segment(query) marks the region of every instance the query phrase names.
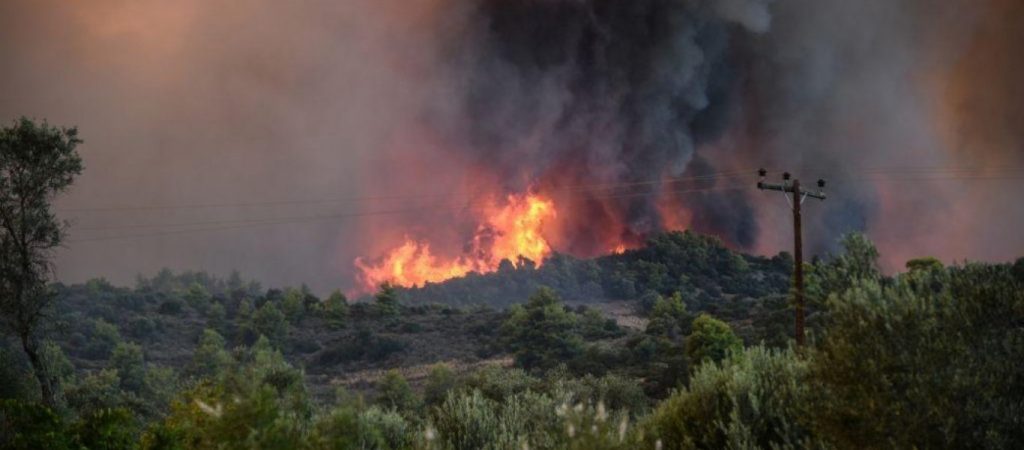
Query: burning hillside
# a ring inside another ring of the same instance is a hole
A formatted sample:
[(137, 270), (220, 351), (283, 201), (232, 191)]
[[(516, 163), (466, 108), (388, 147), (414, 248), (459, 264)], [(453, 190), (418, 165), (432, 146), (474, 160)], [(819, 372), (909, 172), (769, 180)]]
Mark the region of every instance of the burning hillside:
[(546, 224), (557, 215), (551, 200), (535, 195), (509, 195), (500, 202), (490, 202), (474, 212), (479, 215), (480, 224), (462, 254), (451, 256), (435, 255), (429, 242), (405, 237), (403, 243), (375, 261), (366, 261), (360, 258), (355, 263), (360, 272), (359, 277), (363, 289), (371, 290), (383, 283), (388, 282), (404, 286), (421, 286), (428, 282), (437, 282), (464, 275), (470, 272), (490, 272), (496, 270), (504, 259), (519, 266), (527, 261), (540, 265), (551, 252), (551, 248), (544, 235)]

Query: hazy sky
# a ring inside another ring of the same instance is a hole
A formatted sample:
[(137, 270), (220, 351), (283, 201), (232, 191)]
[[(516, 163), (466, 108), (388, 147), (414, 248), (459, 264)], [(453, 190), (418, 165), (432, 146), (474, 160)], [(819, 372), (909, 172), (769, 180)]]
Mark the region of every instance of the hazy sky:
[[(472, 6), (504, 0), (316, 0), (303, 2), (182, 0), (172, 2), (153, 0), (1, 0), (0, 11), (0, 121), (24, 115), (80, 128), (85, 171), (56, 209), (73, 224), (67, 246), (57, 257), (58, 278), (73, 282), (101, 275), (121, 284), (164, 267), (226, 274), (233, 268), (268, 285), (309, 284), (318, 291), (351, 286), (354, 257), (378, 252), (418, 224), (444, 225), (444, 210), (422, 218), (387, 214), (357, 218), (344, 215), (424, 206), (407, 196), (445, 195), (462, 184), (474, 162), (449, 157), (433, 139), (424, 116), (462, 119), (461, 101), (477, 73), (451, 71), (452, 51), (489, 47), (452, 45), (489, 38), (471, 24), (480, 18)], [(1023, 167), (1024, 71), (1019, 54), (1024, 45), (1024, 8), (1012, 0), (931, 2), (918, 0), (775, 0), (722, 0), (716, 14), (753, 31), (745, 42), (738, 105), (721, 137), (701, 151), (722, 166), (804, 166), (812, 179), (855, 167)], [(929, 182), (876, 181), (859, 172), (835, 183), (836, 200), (810, 206), (808, 233), (821, 236), (852, 227), (866, 229), (893, 265), (914, 255), (933, 254), (947, 259), (1007, 259), (1024, 253), (1024, 214), (1019, 197), (1022, 181), (945, 179)], [(781, 198), (751, 202), (758, 225), (755, 250), (769, 254), (790, 246), (788, 212)]]

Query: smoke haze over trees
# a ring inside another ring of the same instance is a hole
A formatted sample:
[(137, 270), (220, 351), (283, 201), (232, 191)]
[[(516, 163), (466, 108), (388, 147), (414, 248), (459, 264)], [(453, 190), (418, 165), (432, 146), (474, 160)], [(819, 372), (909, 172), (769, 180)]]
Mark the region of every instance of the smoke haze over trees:
[[(12, 0), (0, 4), (0, 119), (26, 115), (79, 126), (86, 142), (80, 149), (89, 169), (56, 209), (76, 225), (57, 261), (58, 277), (74, 282), (101, 275), (128, 283), (136, 273), (199, 267), (225, 274), (235, 267), (273, 285), (308, 282), (319, 292), (348, 284), (354, 257), (377, 254), (406, 233), (420, 233), (456, 249), (472, 224), (446, 213), (363, 217), (109, 241), (85, 239), (152, 233), (159, 224), (261, 220), (407, 208), (423, 202), (388, 200), (251, 207), (247, 203), (417, 194), (456, 197), (478, 186), (514, 192), (532, 187), (653, 180), (660, 177), (769, 168), (791, 170), (804, 179), (830, 178), (830, 200), (806, 212), (807, 240), (814, 253), (828, 251), (840, 231), (866, 230), (883, 250), (889, 270), (916, 254), (929, 253), (943, 258), (1008, 259), (1024, 249), (1018, 180), (971, 179), (948, 171), (919, 175), (897, 168), (1018, 167), (1022, 164), (1022, 62), (1013, 55), (1024, 46), (1021, 5), (1011, 0), (929, 2), (920, 0), (635, 1), (367, 0), (239, 5), (195, 0), (178, 2), (102, 0), (84, 3)], [(789, 245), (789, 216), (782, 199), (754, 197), (758, 192), (723, 190), (679, 195), (660, 193), (597, 201), (584, 195), (562, 199), (571, 238), (552, 241), (555, 251), (593, 257), (603, 233), (627, 234), (636, 242), (681, 220), (666, 220), (663, 205), (684, 213), (689, 228), (717, 235), (734, 247), (772, 255)], [(84, 207), (228, 204), (232, 207), (88, 211)], [(982, 171), (979, 179), (1003, 175)], [(728, 188), (732, 181), (707, 181)]]

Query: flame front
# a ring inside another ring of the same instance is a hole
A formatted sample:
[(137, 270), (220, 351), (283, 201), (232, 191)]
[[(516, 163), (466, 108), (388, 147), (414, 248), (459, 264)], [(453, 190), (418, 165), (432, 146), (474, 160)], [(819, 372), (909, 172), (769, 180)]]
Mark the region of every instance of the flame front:
[(503, 204), (492, 203), (481, 209), (482, 219), (472, 240), (471, 251), (453, 258), (446, 258), (432, 254), (429, 242), (405, 237), (403, 244), (391, 250), (375, 262), (368, 262), (358, 257), (355, 262), (363, 289), (369, 292), (385, 282), (404, 286), (421, 286), (428, 282), (438, 282), (473, 272), (485, 273), (497, 270), (503, 259), (518, 265), (521, 258), (526, 258), (540, 265), (551, 252), (551, 247), (543, 235), (544, 224), (556, 216), (555, 204), (549, 199), (536, 195), (508, 195)]

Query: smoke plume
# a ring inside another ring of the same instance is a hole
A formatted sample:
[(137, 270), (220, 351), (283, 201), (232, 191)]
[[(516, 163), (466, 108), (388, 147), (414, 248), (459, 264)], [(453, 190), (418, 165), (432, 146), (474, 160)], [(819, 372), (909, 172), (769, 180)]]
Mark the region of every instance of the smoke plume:
[[(109, 0), (77, 2), (9, 0), (0, 4), (0, 120), (26, 115), (81, 128), (86, 171), (57, 211), (73, 222), (71, 240), (57, 258), (58, 275), (69, 282), (104, 275), (119, 283), (166, 267), (226, 273), (233, 268), (272, 285), (309, 283), (318, 291), (351, 285), (355, 257), (380, 255), (408, 236), (429, 239), (437, 253), (458, 254), (479, 224), (468, 211), (479, 198), (538, 191), (554, 199), (559, 217), (547, 237), (554, 250), (584, 256), (606, 252), (613, 243), (637, 244), (654, 231), (683, 228), (714, 234), (738, 249), (771, 254), (790, 246), (789, 211), (783, 198), (752, 189), (756, 167), (792, 171), (805, 183), (828, 178), (829, 200), (807, 204), (805, 239), (813, 253), (829, 252), (840, 232), (864, 230), (877, 242), (891, 269), (910, 257), (929, 254), (946, 259), (1008, 259), (1024, 252), (1024, 210), (1015, 196), (1022, 184), (1004, 171), (1024, 164), (1024, 62), (1015, 55), (1024, 44), (1024, 8), (1018, 1), (828, 0), (379, 0), (276, 2)], [(708, 173), (751, 174), (702, 179)], [(947, 168), (975, 168), (969, 177)], [(687, 183), (650, 181), (689, 178)]]

